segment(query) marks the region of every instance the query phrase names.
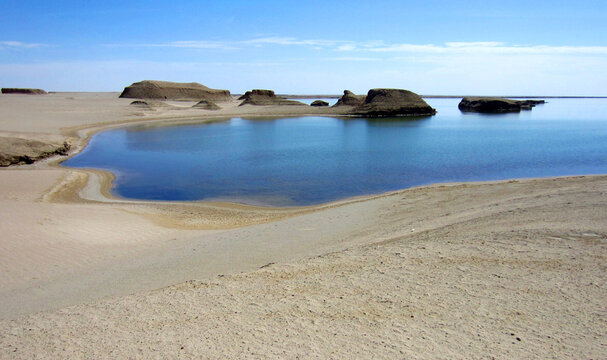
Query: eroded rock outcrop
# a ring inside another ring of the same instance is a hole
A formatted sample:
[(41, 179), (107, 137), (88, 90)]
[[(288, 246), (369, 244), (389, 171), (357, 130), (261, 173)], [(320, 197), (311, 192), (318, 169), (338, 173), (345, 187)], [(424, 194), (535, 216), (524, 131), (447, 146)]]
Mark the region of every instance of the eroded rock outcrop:
[(215, 103), (211, 101), (205, 100), (201, 100), (196, 104), (191, 107), (194, 108), (195, 108), (207, 110), (218, 110), (222, 108)]
[(145, 107), (150, 107), (150, 103), (148, 101), (140, 100), (135, 100), (130, 103), (130, 105), (134, 106)]
[(24, 138), (18, 137), (0, 136), (0, 167), (4, 167), (17, 164), (30, 164), (36, 161), (55, 155), (65, 155), (69, 152), (70, 146), (66, 141), (48, 140), (41, 140)]
[(436, 114), (436, 110), (430, 106), (417, 94), (407, 90), (399, 89), (370, 89), (363, 103), (353, 109), (352, 114), (368, 116), (428, 116)]
[(122, 98), (152, 99), (173, 100), (197, 100), (220, 101), (232, 101), (231, 93), (227, 90), (212, 89), (198, 83), (182, 83), (163, 81), (157, 81), (145, 80), (143, 81), (134, 83), (124, 89), (120, 96)]
[(310, 106), (317, 107), (324, 107), (329, 106), (329, 103), (325, 101), (321, 100), (314, 100), (310, 105)]
[(2, 88), (1, 91), (2, 94), (17, 94), (38, 95), (43, 95), (48, 93), (44, 90), (40, 89), (22, 88)]
[(243, 101), (239, 106), (248, 105), (306, 105), (304, 103), (292, 100), (289, 100), (276, 96), (273, 90), (255, 89), (251, 91), (248, 91), (238, 99)]
[(136, 100), (131, 102), (130, 105), (141, 109), (154, 110), (156, 110), (162, 108), (172, 108), (174, 107), (162, 101), (158, 100), (147, 99), (145, 100)]
[(490, 97), (464, 97), (460, 102), (458, 106), (459, 109), (464, 112), (491, 113), (504, 113), (519, 112), (522, 110), (529, 110), (538, 104), (543, 104), (545, 100), (516, 100), (504, 98)]
[(356, 95), (352, 92), (348, 90), (344, 90), (344, 93), (342, 97), (333, 105), (334, 107), (345, 106), (357, 106), (361, 105), (364, 101), (366, 97), (365, 95)]

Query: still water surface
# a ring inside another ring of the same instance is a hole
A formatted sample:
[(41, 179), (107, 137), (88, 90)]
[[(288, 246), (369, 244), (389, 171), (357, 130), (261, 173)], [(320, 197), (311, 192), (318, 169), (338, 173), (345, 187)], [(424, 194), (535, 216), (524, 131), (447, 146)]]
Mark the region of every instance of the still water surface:
[(102, 132), (94, 136), (85, 150), (63, 164), (70, 167), (107, 169), (117, 175), (112, 193), (119, 197), (156, 200), (218, 200), (279, 206), (316, 204), (355, 196), (379, 193), (419, 185), (441, 182), (492, 180), (514, 178), (607, 173), (607, 99), (549, 99), (548, 103), (519, 114), (495, 115), (463, 114), (457, 109), (458, 99), (427, 99), (428, 103), (439, 111), (436, 116), (416, 119), (389, 118), (381, 119), (313, 117), (254, 120), (237, 118), (224, 122), (210, 124), (157, 127), (138, 126)]

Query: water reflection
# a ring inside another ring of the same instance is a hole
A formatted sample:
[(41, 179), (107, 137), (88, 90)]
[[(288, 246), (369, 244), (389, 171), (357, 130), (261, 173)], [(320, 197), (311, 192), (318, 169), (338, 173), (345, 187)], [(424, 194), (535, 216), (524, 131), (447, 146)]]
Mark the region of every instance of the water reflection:
[[(66, 162), (66, 166), (110, 169), (118, 174), (114, 193), (127, 197), (145, 199), (176, 200), (217, 199), (277, 205), (313, 204), (354, 196), (375, 193), (435, 182), (487, 180), (522, 177), (600, 173), (607, 173), (607, 101), (552, 101), (542, 107), (537, 107), (523, 116), (508, 116), (462, 115), (457, 108), (457, 99), (433, 99), (430, 104), (440, 112), (435, 117), (415, 118), (342, 118), (316, 117), (252, 119), (239, 118), (205, 125), (185, 125), (166, 127), (136, 127), (102, 132), (94, 137), (85, 151)], [(551, 106), (561, 109), (576, 107), (582, 115), (579, 119), (571, 117), (571, 110), (556, 113)]]

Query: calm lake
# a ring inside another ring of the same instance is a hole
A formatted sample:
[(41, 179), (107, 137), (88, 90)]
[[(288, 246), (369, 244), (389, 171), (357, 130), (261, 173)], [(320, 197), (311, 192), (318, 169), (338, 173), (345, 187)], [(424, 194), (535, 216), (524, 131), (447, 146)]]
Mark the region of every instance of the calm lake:
[(460, 99), (426, 99), (439, 112), (436, 116), (424, 118), (385, 118), (381, 119), (310, 117), (252, 120), (235, 118), (228, 121), (210, 124), (157, 127), (138, 126), (102, 132), (94, 136), (85, 150), (62, 164), (69, 167), (106, 169), (117, 175), (112, 194), (126, 198), (156, 200), (216, 200), (275, 206), (307, 205), (433, 183), (607, 173), (607, 99), (548, 99), (546, 104), (518, 114), (496, 115), (462, 114), (457, 108)]

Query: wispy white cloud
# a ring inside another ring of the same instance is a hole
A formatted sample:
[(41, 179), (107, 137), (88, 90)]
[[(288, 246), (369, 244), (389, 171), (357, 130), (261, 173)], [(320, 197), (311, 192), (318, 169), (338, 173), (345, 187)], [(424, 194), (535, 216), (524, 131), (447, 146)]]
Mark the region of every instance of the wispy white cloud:
[(359, 62), (380, 61), (384, 60), (384, 59), (376, 57), (372, 57), (352, 56), (342, 56), (340, 57), (335, 57), (325, 58), (325, 60), (332, 61), (342, 61)]
[(149, 43), (127, 44), (104, 44), (104, 46), (111, 47), (120, 47), (124, 48), (135, 47), (154, 47), (177, 48), (202, 49), (214, 49), (229, 50), (238, 49), (235, 43), (226, 42), (222, 41), (214, 41), (200, 40), (198, 41), (175, 41), (164, 43)]
[(356, 46), (353, 44), (349, 44), (351, 43), (347, 44), (340, 45), (335, 49), (338, 51), (351, 51), (356, 49)]
[(331, 40), (315, 39), (299, 39), (292, 37), (267, 37), (263, 38), (257, 38), (249, 40), (241, 41), (241, 44), (262, 45), (266, 44), (273, 45), (306, 46), (317, 47), (332, 47), (337, 45), (343, 43), (342, 41)]
[[(281, 37), (275, 36), (233, 41), (218, 41), (200, 40), (178, 41), (163, 43), (137, 44), (114, 44), (108, 46), (131, 47), (156, 47), (202, 49), (229, 50), (245, 49), (251, 46), (255, 47), (274, 46), (306, 47), (348, 53), (362, 53), (366, 52), (412, 54), (463, 54), (468, 53), (491, 54), (570, 54), (607, 55), (607, 46), (564, 46), (542, 45), (524, 45), (490, 41), (474, 42), (448, 42), (441, 44), (386, 43), (381, 41), (367, 42), (359, 42), (344, 40), (316, 39), (300, 39), (293, 37)], [(38, 44), (26, 44), (15, 42), (0, 42), (0, 46), (5, 43), (12, 46), (31, 47), (42, 46)]]
[(27, 49), (45, 47), (50, 45), (45, 44), (35, 43), (26, 43), (18, 41), (0, 41), (0, 49)]
[(539, 45), (537, 46), (523, 46), (501, 47), (496, 48), (497, 52), (527, 54), (577, 54), (600, 55), (607, 55), (607, 46), (551, 46)]
[[(292, 37), (262, 37), (245, 40), (227, 41), (188, 40), (190, 41), (175, 41), (163, 43), (131, 44), (107, 44), (104, 46), (117, 47), (156, 47), (179, 48), (206, 49), (215, 49), (232, 50), (250, 47), (277, 46), (301, 46), (319, 49), (334, 49), (345, 45), (349, 42), (336, 40), (316, 39), (299, 39)], [(351, 49), (347, 47), (343, 50)]]
[(349, 49), (353, 51), (385, 52), (400, 53), (442, 54), (474, 53), (485, 54), (562, 54), (562, 55), (571, 54), (607, 55), (607, 46), (562, 46), (540, 45), (512, 45), (499, 42), (448, 42), (443, 45), (427, 44), (410, 44), (406, 43), (394, 44), (383, 44), (372, 46), (365, 45)]
[(494, 47), (504, 45), (504, 43), (500, 42), (446, 42), (445, 44), (447, 47), (454, 48), (479, 47), (479, 46), (488, 47)]
[(161, 44), (151, 45), (152, 46), (160, 46), (182, 48), (209, 49), (234, 49), (235, 47), (229, 45), (228, 43), (216, 41), (176, 41), (165, 44)]
[(389, 45), (369, 46), (363, 46), (358, 48), (358, 50), (366, 51), (381, 52), (396, 52), (437, 53), (441, 53), (446, 52), (447, 48), (445, 47), (429, 44), (424, 45), (412, 44), (387, 44)]

